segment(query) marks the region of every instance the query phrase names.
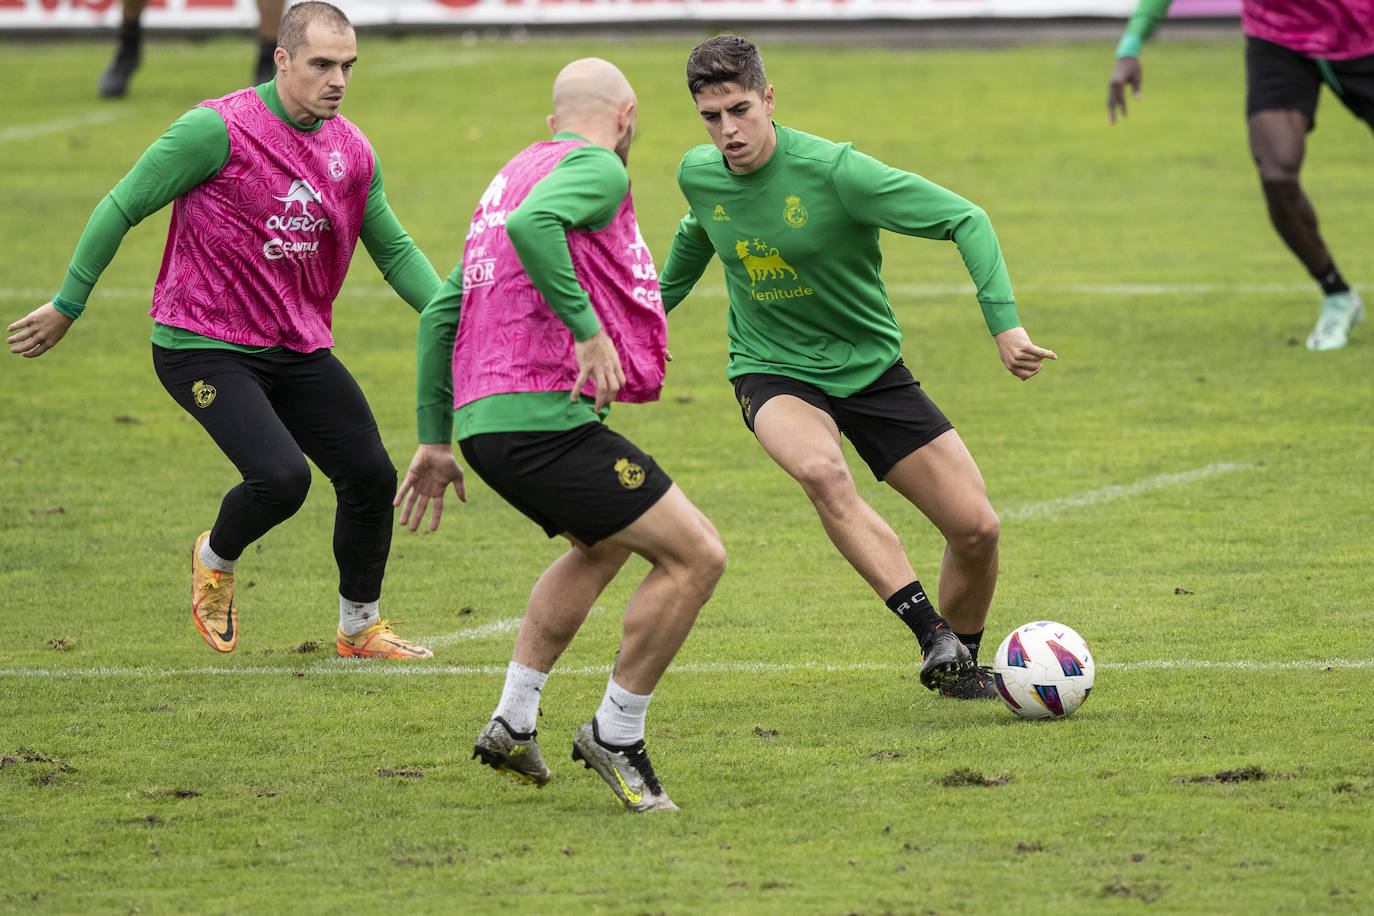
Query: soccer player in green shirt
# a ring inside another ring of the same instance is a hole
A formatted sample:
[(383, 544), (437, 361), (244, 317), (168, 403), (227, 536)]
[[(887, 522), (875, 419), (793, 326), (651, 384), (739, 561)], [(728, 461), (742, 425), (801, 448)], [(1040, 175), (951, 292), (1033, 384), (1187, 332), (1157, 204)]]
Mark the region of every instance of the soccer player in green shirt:
[(159, 379), (176, 402), (205, 429), (243, 478), (224, 495), (214, 525), (192, 547), (189, 602), (195, 626), (211, 649), (232, 653), (240, 636), (234, 577), (246, 548), (298, 511), (310, 489), (313, 461), (333, 483), (337, 504), (333, 549), (339, 573), (339, 621), (335, 649), (341, 657), (416, 659), (432, 657), (432, 651), (399, 636), (378, 606), (391, 539), (396, 474), (363, 391), (333, 351), (332, 308), (359, 239), (391, 287), (418, 313), (437, 290), (441, 280), (388, 205), (379, 160), (362, 132), (339, 114), (357, 56), (356, 34), (346, 15), (332, 4), (311, 0), (295, 4), (282, 18), (275, 79), (196, 106), (176, 120), (96, 206), (78, 243), (60, 290), (52, 300), (8, 326), (10, 352), (30, 359), (45, 355), (65, 337), (130, 229), (170, 203), (174, 205), (163, 262), (152, 296), (152, 360)]
[[(773, 123), (774, 97), (757, 48), (741, 37), (721, 34), (695, 47), (687, 63), (687, 85), (712, 142), (687, 152), (677, 178), (690, 207), (677, 232), (660, 279), (664, 307), (670, 310), (687, 296), (714, 254), (722, 260), (728, 294), (729, 367), (744, 420), (768, 454), (803, 486), (834, 545), (917, 637), (923, 658), (922, 685), (960, 699), (996, 697), (989, 669), (977, 665), (977, 652), (997, 578), (999, 526), (978, 467), (950, 423), (915, 381), (901, 359), (902, 336), (882, 282), (879, 229), (956, 243), (977, 289), (978, 301), (1003, 363), (1017, 378), (1028, 379), (1057, 354), (1034, 345), (1020, 325), (1001, 250), (984, 211), (921, 177), (883, 164), (853, 149)], [(847, 437), (872, 471), (924, 512), (946, 539), (936, 612), (892, 528), (860, 495), (841, 451), (841, 435)]]

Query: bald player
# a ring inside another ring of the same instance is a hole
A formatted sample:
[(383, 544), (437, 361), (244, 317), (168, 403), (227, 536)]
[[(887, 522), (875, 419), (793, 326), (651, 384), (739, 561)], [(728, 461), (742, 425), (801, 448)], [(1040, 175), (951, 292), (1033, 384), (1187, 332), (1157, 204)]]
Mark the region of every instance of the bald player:
[(643, 402), (658, 399), (665, 372), (666, 326), (654, 264), (636, 222), (625, 164), (638, 120), (635, 93), (620, 71), (607, 61), (591, 58), (571, 62), (559, 73), (553, 88), (552, 139), (525, 148), (502, 168), (483, 193), (469, 228), (462, 261), (422, 313), (418, 338), (418, 449), (394, 501), (404, 507), (399, 520), (415, 531), (432, 501), (430, 530), (438, 529), (447, 485), (463, 500), (463, 474), (449, 444), (456, 437), (467, 462), (490, 487), (552, 536), (563, 536), (571, 545), (534, 583), (499, 703), (475, 741), (474, 758), (523, 782), (543, 786), (551, 777), (536, 740), (536, 718), (548, 675), (601, 593), (633, 553), (652, 564), (624, 612), (621, 644), (598, 711), (575, 732), (572, 755), (602, 776), (625, 808), (639, 812), (676, 809), (657, 778), (645, 749), (645, 716), (652, 694), (725, 568), (725, 554), (716, 530), (648, 454), (603, 424), (612, 401)]

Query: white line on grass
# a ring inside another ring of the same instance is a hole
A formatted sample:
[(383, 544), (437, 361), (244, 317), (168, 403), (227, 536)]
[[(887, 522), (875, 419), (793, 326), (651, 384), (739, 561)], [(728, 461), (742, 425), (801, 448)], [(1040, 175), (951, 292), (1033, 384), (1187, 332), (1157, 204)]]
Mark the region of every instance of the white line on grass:
[(1004, 510), (998, 510), (998, 516), (1003, 522), (1052, 517), (1060, 514), (1066, 509), (1092, 505), (1113, 499), (1190, 483), (1220, 474), (1252, 468), (1254, 465), (1221, 462), (1186, 471), (1154, 476), (1123, 485), (1114, 485)]
[[(123, 117), (123, 111), (116, 109), (101, 109), (74, 116), (26, 125), (17, 125), (0, 129), (0, 142), (29, 139), (66, 130), (88, 127), (109, 122)], [(30, 294), (22, 298), (33, 298)]]
[[(0, 669), (0, 678), (144, 678), (212, 676), (240, 676), (351, 675), (386, 677), (405, 676), (502, 676), (507, 666), (437, 666), (417, 664), (379, 664), (362, 660), (326, 659), (298, 667), (266, 666), (171, 668), (103, 667), (75, 669), (29, 668)], [(1227, 670), (1256, 673), (1292, 670), (1312, 671), (1365, 669), (1374, 668), (1374, 659), (1335, 659), (1275, 661), (1148, 660), (1119, 663), (1098, 663), (1098, 669), (1125, 671), (1158, 670)], [(873, 672), (915, 672), (915, 664), (859, 663), (836, 664), (817, 662), (787, 663), (751, 662), (698, 662), (672, 666), (668, 671), (683, 674), (715, 674), (732, 673), (759, 674)], [(557, 668), (556, 674), (605, 676), (610, 670), (610, 665)]]
[(456, 642), (482, 639), (490, 636), (506, 634), (518, 629), (523, 618), (513, 617), (498, 620), (475, 627), (446, 634), (439, 636), (416, 639), (418, 643), (427, 647), (447, 645)]

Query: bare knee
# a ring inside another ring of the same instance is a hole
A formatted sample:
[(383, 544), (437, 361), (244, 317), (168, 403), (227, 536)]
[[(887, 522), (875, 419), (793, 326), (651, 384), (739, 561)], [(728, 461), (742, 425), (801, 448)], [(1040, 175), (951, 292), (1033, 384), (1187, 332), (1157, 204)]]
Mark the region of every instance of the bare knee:
[(840, 514), (846, 505), (858, 493), (847, 464), (843, 460), (829, 457), (818, 457), (807, 461), (801, 466), (793, 470), (793, 474), (818, 510), (824, 514)]
[(703, 518), (701, 526), (694, 533), (691, 543), (685, 547), (680, 557), (681, 567), (680, 572), (687, 586), (698, 592), (703, 603), (713, 592), (726, 567), (727, 561), (726, 552), (716, 528)]
[(1000, 521), (989, 505), (966, 525), (948, 537), (948, 542), (952, 551), (963, 558), (974, 560), (988, 560), (996, 555), (1000, 537)]

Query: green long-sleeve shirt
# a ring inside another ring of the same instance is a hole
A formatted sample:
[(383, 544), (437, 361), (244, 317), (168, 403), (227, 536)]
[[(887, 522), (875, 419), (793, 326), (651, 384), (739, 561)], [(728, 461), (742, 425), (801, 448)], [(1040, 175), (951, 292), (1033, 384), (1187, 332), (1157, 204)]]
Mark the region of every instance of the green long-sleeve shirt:
[(1121, 57), (1127, 56), (1138, 57), (1145, 41), (1157, 25), (1166, 18), (1173, 0), (1140, 0), (1136, 9), (1128, 20), (1125, 32), (1117, 47), (1116, 56)]
[[(133, 167), (97, 205), (77, 245), (61, 289), (53, 300), (55, 307), (72, 319), (80, 315), (94, 286), (132, 227), (200, 184), (214, 177), (227, 163), (230, 153), (229, 131), (220, 113), (209, 107), (195, 107), (179, 118), (146, 150)], [(441, 284), (431, 264), (407, 234), (387, 203), (379, 160), (374, 151), (374, 170), (359, 236), (385, 279), (409, 305), (419, 313)], [(215, 347), (247, 351), (262, 349), (228, 343), (155, 322), (152, 341), (170, 349)], [(303, 128), (288, 117), (272, 81), (255, 87), (259, 96), (276, 117), (304, 132), (318, 130), (323, 121)]]
[[(547, 303), (578, 341), (586, 340), (602, 329), (587, 294), (575, 274), (565, 234), (572, 229), (602, 230), (612, 222), (630, 186), (625, 166), (612, 151), (594, 144), (573, 149), (531, 191), (507, 217), (505, 228), (526, 272)], [(442, 443), (482, 433), (524, 431), (555, 431), (569, 429), (604, 418), (606, 411), (598, 415), (591, 397), (570, 398), (571, 392), (523, 392), (487, 396), (454, 411), (451, 369), (454, 343), (461, 313), (463, 264), (457, 265), (422, 314), (418, 331), (417, 388), (417, 421), (420, 443)], [(583, 139), (570, 132), (559, 132), (553, 140)]]
[(745, 175), (730, 171), (716, 147), (707, 144), (688, 151), (678, 170), (678, 182), (690, 208), (679, 227), (659, 281), (665, 308), (672, 309), (688, 295), (714, 254), (722, 260), (728, 293), (729, 379), (748, 373), (780, 374), (807, 382), (834, 396), (849, 396), (873, 382), (899, 359), (902, 337), (881, 276), (880, 228), (929, 239), (954, 240), (975, 284), (986, 323), (993, 335), (1019, 325), (1010, 281), (997, 238), (984, 211), (955, 194), (919, 176), (886, 165), (852, 148), (776, 125), (777, 145), (767, 164)]

